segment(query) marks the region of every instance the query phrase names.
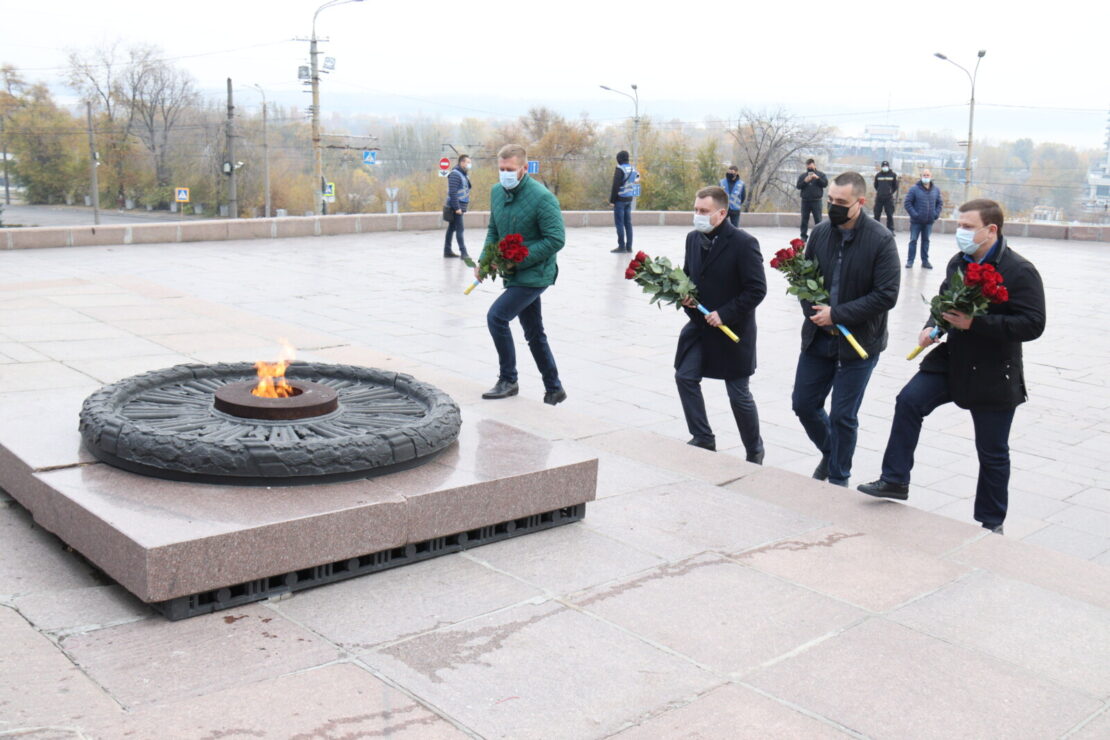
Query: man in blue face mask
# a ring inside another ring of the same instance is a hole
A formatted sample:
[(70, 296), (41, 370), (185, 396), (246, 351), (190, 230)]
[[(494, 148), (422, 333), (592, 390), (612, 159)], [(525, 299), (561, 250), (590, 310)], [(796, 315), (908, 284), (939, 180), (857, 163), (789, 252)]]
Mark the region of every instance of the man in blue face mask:
[[(487, 312), (487, 325), (499, 357), (499, 375), (495, 386), (482, 395), (483, 399), (502, 399), (518, 394), (515, 345), (509, 325), (512, 320), (518, 318), (545, 387), (544, 402), (554, 406), (567, 398), (543, 326), (540, 295), (555, 282), (558, 272), (556, 254), (565, 244), (565, 227), (558, 200), (546, 187), (527, 175), (526, 153), (523, 147), (510, 143), (498, 152), (499, 183), (491, 189), (491, 212), (483, 254), (498, 249), (499, 242), (509, 234), (520, 234), (529, 254), (509, 275), (502, 275), (504, 290)], [(479, 277), (479, 269), (475, 266), (475, 278)]]
[[(1046, 322), (1045, 299), (1042, 281), (1034, 265), (1010, 249), (1002, 233), (1003, 212), (995, 201), (978, 198), (959, 207), (956, 237), (959, 251), (949, 262), (942, 291), (958, 269), (965, 271), (970, 263), (992, 265), (1002, 276), (1007, 299), (990, 305), (987, 313), (973, 318), (955, 310), (942, 315), (952, 327), (945, 342), (925, 356), (918, 372), (899, 393), (879, 479), (857, 487), (862, 492), (875, 497), (906, 500), (915, 451), (924, 417), (937, 407), (951, 401), (971, 411), (979, 469), (973, 517), (985, 528), (1001, 535), (1007, 510), (1010, 469), (1008, 439), (1016, 407), (1027, 399), (1022, 360), (1022, 344), (1042, 335)], [(931, 317), (918, 337), (922, 347), (936, 343)]]

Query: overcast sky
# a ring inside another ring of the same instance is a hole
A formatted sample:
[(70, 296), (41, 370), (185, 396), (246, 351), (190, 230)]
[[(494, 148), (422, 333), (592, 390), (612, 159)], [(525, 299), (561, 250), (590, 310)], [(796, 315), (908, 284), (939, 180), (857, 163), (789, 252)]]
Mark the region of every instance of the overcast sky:
[[(978, 49), (986, 49), (976, 85), (976, 139), (999, 141), (1023, 136), (1100, 149), (1105, 145), (1110, 79), (1107, 47), (1110, 15), (1106, 1), (1056, 0), (1052, 2), (814, 2), (795, 0), (699, 3), (568, 0), (553, 3), (421, 0), (406, 2), (368, 0), (327, 8), (317, 18), (317, 36), (331, 38), (322, 48), (337, 60), (336, 71), (323, 82), (323, 100), (365, 100), (365, 111), (444, 117), (518, 115), (537, 103), (608, 122), (631, 114), (632, 102), (598, 88), (638, 83), (642, 114), (695, 121), (735, 117), (742, 107), (783, 107), (854, 134), (870, 123), (898, 123), (909, 133), (921, 128), (965, 134), (970, 83), (961, 70), (932, 56), (938, 50), (972, 70)], [(67, 51), (115, 41), (153, 43), (194, 76), (200, 88), (215, 95), (231, 76), (238, 88), (257, 82), (274, 101), (306, 104), (295, 69), (307, 60), (307, 43), (292, 41), (311, 34), (313, 13), (323, 0), (132, 0), (3, 0), (0, 18), (0, 62), (17, 65), (29, 80), (48, 82), (61, 93)]]

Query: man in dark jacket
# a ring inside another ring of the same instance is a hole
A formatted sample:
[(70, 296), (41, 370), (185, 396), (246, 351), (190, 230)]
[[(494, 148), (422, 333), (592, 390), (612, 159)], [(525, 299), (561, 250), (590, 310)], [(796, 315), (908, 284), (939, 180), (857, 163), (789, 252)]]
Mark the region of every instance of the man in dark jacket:
[[(468, 256), (464, 241), (464, 215), (469, 205), (471, 185), (468, 175), (471, 165), (471, 158), (464, 154), (458, 157), (456, 167), (451, 170), (448, 176), (448, 192), (445, 204), (445, 212), (453, 213), (453, 219), (448, 222), (443, 255), (446, 258), (463, 256), (464, 258)], [(460, 254), (452, 253), (451, 244), (454, 235), (457, 239)]]
[(617, 166), (614, 171), (609, 202), (614, 210), (614, 220), (616, 228), (618, 244), (612, 253), (632, 252), (633, 235), (631, 213), (638, 173), (629, 162), (629, 152), (622, 150), (616, 156)]
[[(805, 320), (802, 329), (802, 342), (792, 397), (793, 410), (822, 457), (812, 477), (847, 487), (858, 427), (857, 415), (869, 378), (887, 341), (887, 313), (896, 303), (900, 287), (899, 258), (892, 233), (864, 212), (866, 182), (858, 172), (846, 172), (836, 177), (829, 191), (828, 220), (817, 225), (806, 247), (805, 258), (817, 261), (829, 297), (829, 305), (816, 305), (801, 300)], [(838, 329), (839, 324), (850, 330), (869, 357), (861, 358)], [(832, 399), (828, 414), (824, 406), (831, 389)]]
[[(703, 377), (723, 379), (748, 461), (760, 464), (764, 456), (757, 409), (749, 387), (749, 380), (756, 367), (756, 333), (755, 310), (766, 294), (764, 269), (758, 241), (748, 233), (733, 226), (727, 217), (729, 202), (727, 193), (720, 187), (712, 186), (697, 191), (694, 207), (694, 230), (687, 235), (683, 268), (698, 288), (698, 299), (711, 313), (704, 315), (696, 309), (697, 303), (687, 299), (684, 305), (689, 320), (680, 333), (675, 362), (675, 378), (685, 417), (692, 437), (689, 444), (715, 451), (715, 437), (708, 422), (700, 384)], [(741, 338), (739, 343), (732, 342), (719, 328), (723, 323)]]
[(719, 182), (719, 186), (726, 191), (728, 198), (728, 219), (733, 226), (739, 226), (741, 210), (746, 198), (746, 185), (739, 175), (739, 168), (735, 165), (731, 165), (727, 168), (725, 177)]
[[(915, 451), (924, 417), (937, 407), (950, 401), (971, 411), (979, 469), (973, 517), (985, 528), (1001, 534), (1007, 509), (1010, 468), (1008, 438), (1016, 407), (1027, 399), (1022, 359), (1022, 344), (1042, 335), (1047, 318), (1042, 280), (1034, 265), (1009, 248), (1002, 234), (1003, 218), (1001, 207), (994, 201), (979, 198), (960, 206), (956, 234), (960, 251), (949, 262), (942, 291), (957, 269), (965, 270), (970, 263), (991, 264), (1001, 275), (1009, 297), (1003, 302), (990, 304), (986, 314), (973, 317), (954, 310), (941, 315), (952, 327), (945, 342), (925, 357), (918, 372), (899, 393), (879, 480), (859, 486), (861, 492), (878, 497), (906, 500)], [(935, 323), (931, 317), (919, 337), (921, 347), (936, 342), (932, 332)]]
[(829, 185), (825, 174), (817, 170), (815, 160), (811, 158), (806, 161), (806, 171), (798, 177), (796, 187), (801, 193), (801, 238), (805, 241), (808, 237), (808, 225), (809, 217), (812, 213), (814, 226), (821, 222), (821, 208), (824, 195), (824, 189)]
[(875, 174), (874, 185), (876, 196), (873, 216), (876, 221), (881, 221), (882, 212), (886, 213), (887, 228), (894, 233), (894, 223), (893, 219), (894, 203), (898, 190), (898, 176), (891, 168), (888, 161), (882, 161), (879, 172)]
[(905, 268), (912, 268), (915, 257), (918, 235), (921, 239), (921, 259), (923, 269), (933, 269), (928, 257), (932, 224), (940, 217), (943, 206), (941, 191), (933, 182), (930, 170), (925, 169), (921, 178), (908, 192), (904, 202), (904, 207), (910, 218), (910, 239), (908, 245), (908, 256)]

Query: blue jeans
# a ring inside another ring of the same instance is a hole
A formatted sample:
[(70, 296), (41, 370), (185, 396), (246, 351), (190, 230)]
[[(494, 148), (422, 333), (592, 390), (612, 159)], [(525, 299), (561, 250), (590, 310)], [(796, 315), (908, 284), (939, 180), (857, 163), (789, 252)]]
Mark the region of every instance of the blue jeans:
[(910, 227), (910, 237), (908, 245), (908, 254), (907, 263), (912, 264), (915, 258), (917, 246), (917, 241), (920, 234), (921, 240), (921, 259), (922, 263), (929, 263), (928, 257), (930, 241), (930, 237), (933, 224), (920, 224), (911, 222)]
[(562, 388), (556, 365), (545, 334), (542, 319), (540, 296), (546, 288), (512, 286), (504, 289), (501, 296), (494, 301), (487, 313), (487, 325), (497, 351), (499, 360), (499, 379), (516, 384), (518, 377), (516, 363), (515, 344), (508, 324), (512, 319), (519, 318), (526, 340), (543, 380), (546, 391), (551, 392)]
[[(975, 432), (975, 445), (979, 463), (979, 471), (973, 517), (984, 526), (992, 529), (1002, 524), (1007, 512), (1010, 469), (1008, 441), (1014, 410), (981, 410), (972, 409), (971, 413)], [(908, 484), (923, 420), (934, 409), (951, 401), (947, 374), (918, 372), (904, 387), (897, 397), (894, 417), (882, 464), (882, 479), (894, 483)]]
[(623, 249), (627, 251), (631, 251), (633, 238), (632, 221), (631, 217), (632, 209), (632, 201), (622, 202), (619, 201), (614, 203), (614, 221), (617, 231), (618, 249)]
[(444, 249), (444, 255), (450, 254), (452, 237), (456, 236), (460, 254), (467, 255), (467, 250), (464, 241), (464, 214), (455, 214), (454, 219), (448, 223), (445, 240)]
[[(715, 442), (715, 437), (709, 424), (701, 388), (702, 346), (700, 341), (688, 349), (676, 370), (675, 379), (689, 432), (695, 440), (703, 442)], [(746, 452), (750, 457), (764, 450), (764, 445), (761, 437), (757, 407), (750, 391), (750, 375), (724, 380), (732, 411)]]
[[(867, 359), (842, 360), (838, 358), (839, 337), (820, 331), (810, 346), (799, 355), (792, 397), (792, 407), (808, 436), (822, 454), (828, 456), (828, 481), (845, 486), (850, 475), (858, 427), (858, 412), (868, 382), (877, 361), (877, 356), (873, 355)], [(830, 412), (826, 413), (824, 405), (831, 389), (832, 393)]]

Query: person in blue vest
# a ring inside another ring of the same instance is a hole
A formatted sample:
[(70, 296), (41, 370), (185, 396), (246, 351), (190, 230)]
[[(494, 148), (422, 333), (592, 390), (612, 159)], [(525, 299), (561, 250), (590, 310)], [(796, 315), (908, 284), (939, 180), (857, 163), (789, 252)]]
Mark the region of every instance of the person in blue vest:
[(631, 216), (634, 187), (640, 174), (629, 164), (629, 152), (622, 150), (616, 156), (617, 166), (614, 172), (609, 203), (614, 208), (614, 221), (616, 226), (618, 246), (610, 252), (615, 253), (632, 252), (633, 233)]
[(739, 226), (741, 208), (746, 199), (746, 184), (740, 179), (738, 166), (732, 165), (727, 168), (725, 177), (719, 183), (720, 187), (725, 190), (728, 197), (728, 218), (733, 226)]
[[(467, 257), (468, 253), (464, 241), (464, 215), (469, 205), (471, 185), (468, 175), (471, 165), (471, 158), (464, 154), (459, 156), (455, 167), (450, 172), (448, 176), (448, 192), (444, 208), (445, 216), (449, 214), (454, 217), (448, 223), (443, 254), (444, 258), (461, 257)], [(450, 249), (453, 235), (457, 240), (460, 255), (455, 253)]]
[(931, 232), (934, 222), (939, 219), (943, 208), (943, 199), (940, 189), (933, 183), (931, 171), (926, 169), (917, 183), (909, 189), (903, 205), (910, 218), (910, 238), (908, 244), (908, 255), (905, 267), (912, 268), (915, 260), (918, 236), (921, 238), (921, 262), (924, 269), (933, 269), (928, 258)]

